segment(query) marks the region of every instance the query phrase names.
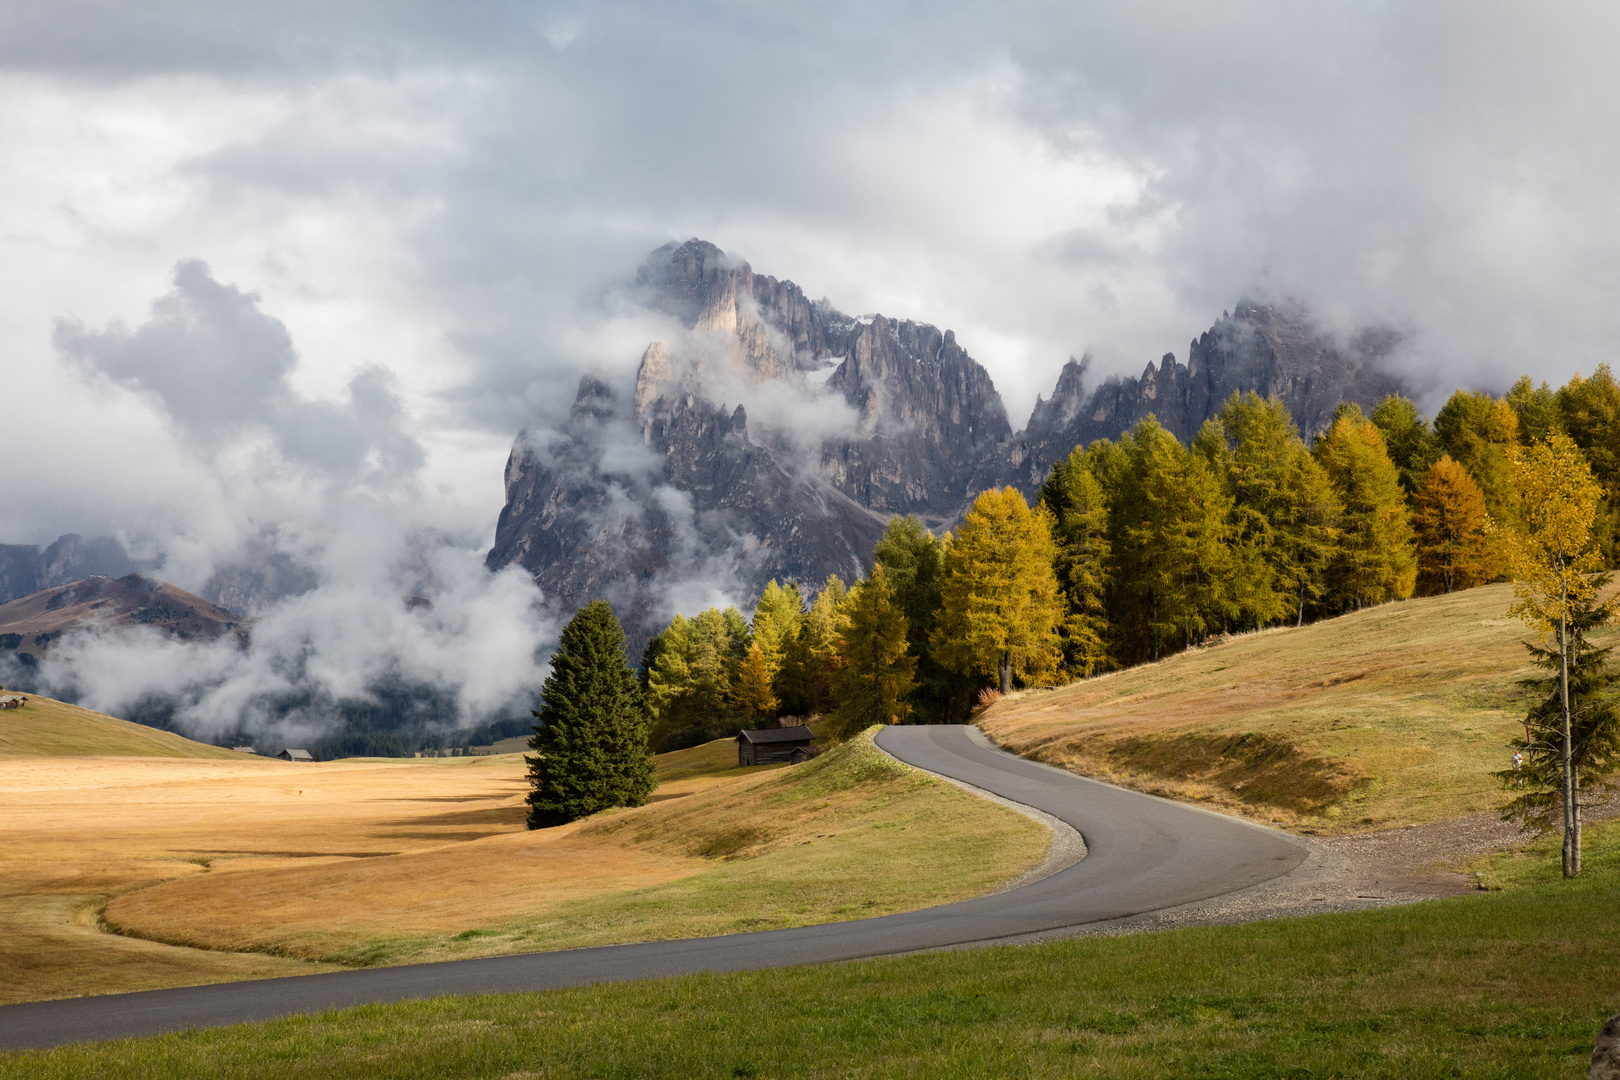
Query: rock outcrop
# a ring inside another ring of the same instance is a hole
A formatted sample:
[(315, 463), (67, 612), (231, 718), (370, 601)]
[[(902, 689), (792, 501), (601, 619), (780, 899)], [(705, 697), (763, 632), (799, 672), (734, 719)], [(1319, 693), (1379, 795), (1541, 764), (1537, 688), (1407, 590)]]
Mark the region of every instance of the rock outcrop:
[(1389, 331), (1367, 331), (1343, 345), (1316, 327), (1307, 312), (1298, 307), (1242, 303), (1189, 345), (1187, 364), (1179, 364), (1173, 354), (1165, 354), (1157, 366), (1150, 363), (1138, 379), (1110, 379), (1086, 392), (1087, 363), (1069, 360), (1049, 401), (1038, 400), (1024, 434), (1008, 449), (1005, 479), (1030, 492), (1039, 485), (1053, 461), (1100, 438), (1115, 439), (1150, 413), (1182, 442), (1188, 442), (1233, 393), (1252, 391), (1284, 401), (1307, 440), (1325, 430), (1338, 403), (1353, 400), (1368, 410), (1386, 394), (1402, 392), (1404, 384), (1381, 365), (1399, 340)]
[(561, 431), (521, 433), (506, 464), (506, 499), (487, 566), (520, 565), (566, 611), (599, 597), (614, 603), (636, 647), (673, 613), (731, 599), (747, 602), (772, 578), (797, 580), (810, 592), (832, 572), (849, 579), (868, 570), (873, 546), (891, 515), (914, 512), (936, 528), (951, 524), (983, 488), (1011, 482), (1031, 494), (1057, 458), (1098, 437), (1114, 438), (1150, 413), (1184, 441), (1236, 390), (1281, 396), (1307, 435), (1322, 429), (1340, 399), (1370, 404), (1401, 385), (1378, 366), (1395, 341), (1390, 334), (1365, 334), (1341, 349), (1300, 311), (1245, 303), (1193, 343), (1185, 366), (1169, 355), (1135, 379), (1111, 379), (1088, 391), (1086, 363), (1071, 360), (1022, 433), (1014, 433), (992, 379), (946, 329), (877, 315), (852, 317), (695, 239), (655, 251), (637, 277), (650, 306), (671, 318), (671, 338), (647, 346), (632, 387), (585, 376)]

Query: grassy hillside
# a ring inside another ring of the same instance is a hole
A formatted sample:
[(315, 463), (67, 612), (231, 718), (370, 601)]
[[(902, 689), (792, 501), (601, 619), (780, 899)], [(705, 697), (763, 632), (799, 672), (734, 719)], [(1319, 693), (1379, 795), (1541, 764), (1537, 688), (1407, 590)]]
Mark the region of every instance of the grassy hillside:
[(173, 943), (362, 964), (394, 963), (767, 929), (894, 912), (977, 895), (1017, 876), (1041, 859), (1050, 835), (1037, 824), (892, 761), (861, 737), (796, 768), (735, 769), (716, 778), (713, 746), (680, 752), (650, 804), (535, 833), (523, 830), (521, 805), (486, 814), (517, 827), (510, 832), (417, 852), (375, 858), (325, 861), (192, 875), (121, 896), (106, 907), (106, 921), (121, 933)]
[[(649, 806), (533, 833), (524, 828), (525, 767), (521, 755), (295, 764), (231, 753), (219, 760), (142, 757), (14, 757), (0, 761), (0, 1001), (18, 1001), (297, 973), (319, 969), (306, 956), (369, 965), (800, 924), (921, 906), (988, 890), (1034, 865), (1048, 847), (1049, 834), (1026, 819), (892, 762), (861, 741), (802, 766), (737, 770), (734, 744), (722, 742), (659, 758), (661, 784)], [(145, 938), (108, 933), (105, 918)]]
[(987, 734), (1011, 750), (1133, 787), (1274, 821), (1306, 831), (1343, 832), (1433, 821), (1497, 807), (1505, 797), (1491, 773), (1508, 766), (1508, 741), (1519, 732), (1526, 699), (1513, 681), (1533, 671), (1521, 642), (1528, 636), (1522, 624), (1506, 617), (1511, 588), (1498, 584), (1444, 597), (1390, 604), (1305, 627), (1261, 632), (1052, 691), (1019, 694), (990, 708), (980, 721)]
[(450, 998), (352, 1009), (217, 1030), (0, 1056), (0, 1078), (45, 1080), (93, 1075), (256, 1078), (343, 1077), (633, 1078), (762, 1077), (978, 1078), (982, 1077), (1435, 1078), (1583, 1078), (1596, 1031), (1620, 1005), (1620, 865), (1611, 857), (1579, 880), (1373, 911), (1020, 947), (997, 947), (852, 963), (619, 984), (545, 993)]
[(184, 758), (240, 759), (247, 756), (228, 749), (202, 744), (169, 732), (124, 721), (94, 711), (36, 695), (29, 695), (28, 704), (18, 709), (0, 711), (0, 759), (100, 755)]

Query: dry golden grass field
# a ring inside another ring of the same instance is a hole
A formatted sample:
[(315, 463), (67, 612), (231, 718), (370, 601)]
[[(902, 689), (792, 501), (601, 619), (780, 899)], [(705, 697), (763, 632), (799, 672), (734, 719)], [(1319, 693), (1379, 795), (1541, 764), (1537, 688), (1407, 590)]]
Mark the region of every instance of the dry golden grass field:
[(1011, 750), (1135, 788), (1206, 804), (1307, 832), (1339, 833), (1435, 821), (1496, 808), (1505, 798), (1492, 772), (1509, 767), (1509, 741), (1521, 729), (1527, 699), (1513, 680), (1535, 672), (1521, 642), (1530, 636), (1521, 622), (1507, 617), (1511, 587), (1495, 584), (1443, 597), (1392, 603), (1314, 625), (1242, 635), (1167, 659), (1057, 689), (1019, 694), (993, 704), (978, 722), (993, 739)]
[(0, 1002), (309, 972), (341, 964), (380, 964), (805, 924), (925, 906), (987, 891), (1033, 867), (1050, 843), (1044, 828), (892, 761), (859, 739), (802, 766), (736, 769), (734, 745), (725, 741), (662, 757), (653, 803), (556, 829), (528, 832), (523, 825), (524, 767), (521, 755), (297, 764), (237, 754), (38, 698), (0, 719)]

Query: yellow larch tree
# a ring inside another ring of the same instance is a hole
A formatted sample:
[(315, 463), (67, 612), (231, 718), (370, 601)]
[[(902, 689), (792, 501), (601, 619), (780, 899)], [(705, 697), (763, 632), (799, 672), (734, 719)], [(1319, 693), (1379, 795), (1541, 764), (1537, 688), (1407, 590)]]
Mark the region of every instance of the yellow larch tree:
[(1490, 582), (1499, 574), (1499, 558), (1487, 532), (1489, 522), (1483, 494), (1468, 472), (1447, 454), (1427, 470), (1414, 499), (1413, 523), (1418, 545), (1418, 591), (1424, 595), (1446, 594)]
[(1025, 685), (1039, 685), (1055, 679), (1061, 654), (1058, 630), (1064, 613), (1053, 563), (1056, 555), (1051, 516), (1043, 507), (1033, 511), (1015, 488), (983, 491), (958, 528), (946, 537), (942, 585), (942, 613), (932, 644), (936, 655), (950, 669), (996, 678), (1002, 693), (1010, 692), (1015, 671)]

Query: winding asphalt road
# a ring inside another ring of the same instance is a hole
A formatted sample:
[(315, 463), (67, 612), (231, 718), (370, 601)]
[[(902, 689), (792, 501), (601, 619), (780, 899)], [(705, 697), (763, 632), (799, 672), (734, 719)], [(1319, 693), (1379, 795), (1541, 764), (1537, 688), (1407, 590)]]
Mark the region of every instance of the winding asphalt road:
[(1076, 827), (1088, 847), (1084, 860), (1027, 886), (963, 902), (877, 918), (774, 931), (351, 971), (24, 1004), (0, 1007), (0, 1049), (35, 1048), (253, 1021), (368, 1003), (394, 1002), (437, 995), (527, 991), (709, 971), (730, 971), (855, 959), (1014, 938), (1167, 908), (1232, 892), (1288, 873), (1305, 859), (1306, 849), (1286, 835), (1230, 818), (1089, 780), (994, 749), (975, 729), (951, 726), (912, 726), (883, 729), (877, 744), (898, 759), (1046, 812)]

